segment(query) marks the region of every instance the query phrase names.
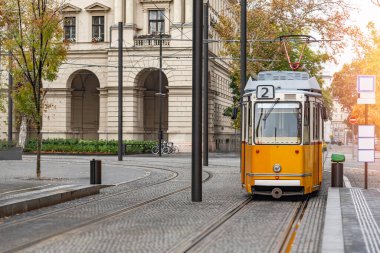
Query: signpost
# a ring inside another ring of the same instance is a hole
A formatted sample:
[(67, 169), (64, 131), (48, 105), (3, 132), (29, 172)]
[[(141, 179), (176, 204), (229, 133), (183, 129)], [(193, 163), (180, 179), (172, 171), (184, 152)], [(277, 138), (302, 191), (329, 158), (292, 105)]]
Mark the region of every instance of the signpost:
[(349, 118), (349, 122), (352, 126), (351, 134), (352, 144), (352, 158), (354, 159), (355, 154), (354, 139), (354, 125), (357, 124), (357, 120), (358, 121), (356, 117), (357, 116), (350, 116)]
[(364, 188), (368, 190), (368, 162), (374, 162), (375, 152), (374, 146), (375, 140), (375, 125), (368, 125), (368, 104), (376, 104), (376, 97), (375, 93), (376, 89), (376, 76), (372, 75), (357, 75), (357, 83), (358, 97), (357, 104), (365, 104), (365, 125), (359, 125), (358, 130), (358, 162), (365, 162), (365, 184)]

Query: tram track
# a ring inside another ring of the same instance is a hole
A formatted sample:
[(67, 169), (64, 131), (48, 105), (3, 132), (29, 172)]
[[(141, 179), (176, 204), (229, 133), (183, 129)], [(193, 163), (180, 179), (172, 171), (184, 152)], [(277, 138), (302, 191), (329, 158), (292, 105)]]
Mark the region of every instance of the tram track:
[[(123, 195), (128, 194), (134, 191), (138, 191), (147, 188), (159, 185), (170, 181), (178, 177), (179, 173), (169, 169), (160, 168), (148, 166), (132, 165), (133, 166), (149, 169), (164, 170), (173, 173), (172, 176), (164, 180), (150, 184), (125, 191), (114, 193), (109, 194), (103, 197), (99, 197), (73, 206), (61, 208), (61, 209), (37, 215), (30, 218), (23, 219), (18, 221), (14, 221), (2, 224), (0, 224), (0, 231), (9, 227), (26, 223), (32, 221), (37, 220), (50, 215), (59, 213), (63, 212), (90, 204), (96, 202)], [(144, 179), (145, 178), (140, 178), (135, 180), (124, 183), (125, 184), (135, 182)]]
[[(181, 242), (170, 250), (171, 253), (182, 252), (207, 252), (207, 248), (216, 242), (215, 239), (222, 235), (216, 230), (223, 229), (223, 225), (229, 221), (233, 222), (233, 218), (239, 215), (239, 212), (250, 204), (253, 206), (247, 208), (257, 208), (260, 204), (260, 202), (251, 201), (250, 197), (229, 210), (206, 227), (201, 231), (187, 240)], [(287, 253), (291, 251), (292, 245), (296, 235), (297, 230), (307, 207), (309, 197), (301, 201), (296, 205), (288, 216), (290, 220), (284, 226), (280, 227), (281, 231), (278, 238), (274, 244), (274, 248), (267, 248), (268, 252), (274, 252)], [(254, 226), (254, 224), (250, 224), (249, 226)]]
[(191, 238), (190, 239), (180, 243), (180, 244), (168, 251), (172, 253), (181, 252), (192, 252), (198, 245), (201, 242), (220, 227), (226, 222), (231, 219), (234, 215), (246, 206), (251, 202), (251, 197), (245, 200), (236, 206), (227, 211), (227, 212), (220, 217), (205, 228), (202, 231)]
[(296, 235), (298, 227), (299, 227), (301, 221), (306, 210), (309, 199), (309, 196), (307, 196), (306, 199), (300, 202), (294, 212), (290, 221), (286, 227), (284, 232), (279, 240), (280, 242), (278, 249), (276, 252), (285, 253), (289, 253), (291, 250), (292, 245)]
[[(157, 197), (144, 201), (138, 203), (118, 210), (109, 212), (104, 214), (99, 217), (88, 219), (86, 221), (79, 224), (52, 234), (43, 237), (3, 251), (1, 252), (17, 252), (31, 247), (41, 243), (46, 242), (64, 237), (70, 235), (87, 231), (90, 227), (95, 226), (101, 223), (121, 216), (129, 212), (134, 211), (146, 205), (151, 204), (155, 202), (189, 189), (192, 186), (187, 186)], [(76, 208), (77, 206), (72, 207), (64, 210), (59, 210), (56, 212), (37, 217), (33, 219), (29, 219), (23, 222), (23, 223), (41, 218), (59, 212), (67, 211), (72, 208)], [(205, 172), (208, 176), (201, 182), (207, 182), (212, 178), (212, 174), (209, 172)], [(160, 182), (159, 184), (173, 180), (173, 177), (169, 180), (165, 180), (164, 182)], [(154, 185), (150, 185), (143, 188), (152, 187)], [(117, 195), (129, 193), (127, 191)], [(12, 223), (12, 225), (19, 225), (19, 223)], [(80, 205), (83, 206), (89, 203), (84, 203)], [(106, 199), (111, 196), (107, 196), (102, 199)], [(138, 189), (134, 189), (134, 191), (143, 189), (142, 188)], [(178, 177), (178, 173), (174, 178)], [(1, 225), (0, 229), (4, 228)], [(94, 200), (93, 202), (98, 200)]]

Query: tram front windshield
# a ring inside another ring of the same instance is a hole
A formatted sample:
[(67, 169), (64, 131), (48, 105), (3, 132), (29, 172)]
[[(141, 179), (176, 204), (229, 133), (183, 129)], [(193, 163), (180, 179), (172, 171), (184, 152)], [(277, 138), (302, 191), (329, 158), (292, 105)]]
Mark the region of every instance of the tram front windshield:
[(276, 101), (272, 103), (264, 102), (259, 102), (255, 103), (255, 112), (254, 121), (255, 119), (254, 140), (255, 144), (301, 144), (301, 135), (302, 113), (300, 103), (292, 102), (294, 103)]

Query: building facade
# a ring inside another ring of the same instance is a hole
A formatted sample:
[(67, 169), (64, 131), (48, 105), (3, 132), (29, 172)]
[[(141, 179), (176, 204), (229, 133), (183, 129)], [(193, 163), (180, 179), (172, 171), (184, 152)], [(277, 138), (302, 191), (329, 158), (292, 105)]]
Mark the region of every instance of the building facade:
[[(347, 109), (344, 109), (337, 99), (333, 99), (332, 112), (332, 119), (325, 122), (324, 135), (324, 140), (329, 142), (332, 141), (339, 143), (346, 144), (349, 140), (347, 137), (348, 132), (350, 131), (346, 123), (346, 121), (349, 115)], [(324, 87), (331, 87), (331, 84), (333, 76), (326, 72), (322, 73), (322, 78), (324, 82)]]
[[(191, 142), (192, 108), (192, 0), (100, 0), (96, 2), (88, 0), (70, 0), (63, 7), (65, 39), (71, 42), (67, 61), (61, 66), (57, 80), (51, 83), (45, 83), (47, 104), (52, 105), (44, 115), (43, 128), (43, 138), (63, 138), (102, 139), (107, 140), (118, 139), (118, 23), (123, 22), (123, 132), (125, 140), (157, 140), (159, 125), (159, 85), (160, 67), (159, 37), (162, 33), (163, 54), (162, 81), (162, 128), (164, 132), (164, 138), (182, 146), (182, 150), (190, 150)], [(223, 112), (232, 102), (232, 96), (229, 86), (230, 82), (229, 75), (228, 62), (217, 57), (222, 49), (222, 43), (210, 43), (209, 80), (209, 136), (210, 150), (227, 150), (234, 146), (235, 134), (228, 117), (223, 116)], [(229, 0), (210, 0), (210, 22), (217, 22), (218, 13), (227, 12), (235, 1)], [(220, 38), (211, 24), (208, 36), (213, 39)], [(2, 139), (6, 133), (6, 128), (2, 127)]]

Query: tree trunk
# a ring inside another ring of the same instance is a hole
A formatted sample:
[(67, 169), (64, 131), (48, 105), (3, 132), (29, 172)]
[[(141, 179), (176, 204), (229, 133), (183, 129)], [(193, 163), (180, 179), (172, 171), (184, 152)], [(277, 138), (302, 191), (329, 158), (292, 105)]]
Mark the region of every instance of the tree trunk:
[(37, 178), (40, 178), (41, 174), (41, 154), (42, 140), (41, 125), (39, 122), (37, 125), (37, 166), (36, 168)]

